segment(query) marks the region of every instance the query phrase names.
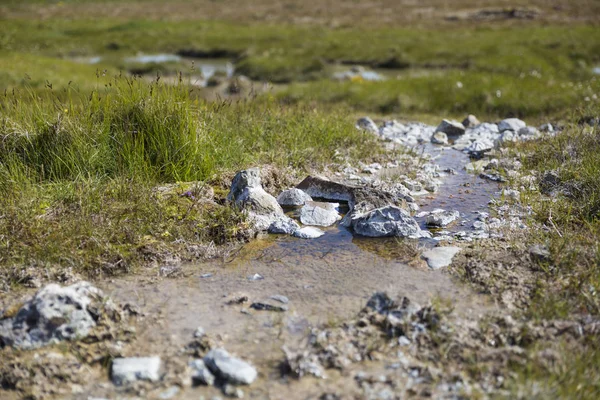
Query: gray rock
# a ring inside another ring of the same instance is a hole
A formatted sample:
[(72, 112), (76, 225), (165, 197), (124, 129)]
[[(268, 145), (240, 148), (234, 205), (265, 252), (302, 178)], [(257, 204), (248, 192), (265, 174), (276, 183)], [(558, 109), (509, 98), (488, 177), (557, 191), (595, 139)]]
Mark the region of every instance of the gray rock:
[(546, 124), (541, 125), (539, 129), (540, 131), (548, 133), (554, 133), (555, 131), (555, 130), (554, 126), (550, 123), (546, 123)]
[(116, 312), (116, 307), (109, 301), (105, 300), (102, 291), (87, 282), (79, 282), (70, 286), (62, 287), (56, 284), (50, 284), (38, 291), (33, 298), (24, 304), (14, 317), (0, 321), (0, 347), (7, 346), (12, 346), (23, 349), (30, 349), (37, 348), (65, 340), (74, 340), (87, 337), (96, 325), (97, 314), (106, 311)]
[(437, 247), (427, 251), (422, 256), (427, 262), (429, 267), (435, 270), (449, 266), (452, 262), (453, 257), (459, 252), (462, 251), (460, 247), (448, 246), (450, 247)]
[(390, 236), (416, 238), (423, 237), (423, 233), (416, 222), (407, 211), (395, 206), (388, 206), (367, 212), (367, 213), (353, 217), (351, 224), (355, 232), (360, 235), (370, 237), (392, 237)]
[(281, 193), (277, 198), (278, 203), (282, 206), (300, 206), (304, 205), (307, 201), (312, 201), (312, 199), (308, 194), (301, 190), (296, 188), (292, 188)]
[(262, 187), (260, 176), (260, 170), (256, 168), (238, 172), (232, 182), (231, 189), (227, 197), (228, 201), (233, 203), (241, 209), (246, 210), (256, 230), (261, 231), (267, 230), (273, 233), (283, 233), (292, 234), (296, 228), (289, 217), (284, 214), (283, 210), (275, 198), (266, 192)]
[(499, 132), (503, 132), (509, 130), (515, 132), (519, 132), (519, 130), (526, 127), (526, 123), (520, 119), (514, 118), (503, 119), (498, 125)]
[(435, 144), (446, 145), (448, 145), (448, 137), (446, 133), (439, 131), (441, 132), (436, 132), (432, 135), (431, 142)]
[(434, 227), (444, 227), (454, 222), (460, 217), (460, 213), (457, 211), (447, 211), (442, 209), (438, 209), (431, 212), (426, 218), (426, 225)]
[(465, 128), (470, 128), (481, 124), (481, 122), (473, 115), (468, 115), (468, 116), (462, 123)]
[(324, 235), (325, 233), (321, 230), (317, 228), (311, 227), (303, 227), (293, 233), (293, 236), (303, 239), (315, 239), (320, 237)]
[(190, 362), (189, 366), (192, 371), (191, 377), (194, 384), (199, 385), (197, 384), (212, 386), (215, 382), (215, 377), (206, 365), (202, 359), (198, 359)]
[(436, 129), (436, 132), (442, 132), (450, 136), (457, 136), (461, 135), (465, 133), (465, 127), (460, 123), (456, 121), (452, 121), (444, 119)]
[(317, 205), (312, 205), (307, 204), (301, 209), (300, 214), (300, 220), (304, 225), (323, 226), (327, 227), (334, 224), (342, 218), (335, 209), (327, 209)]
[(155, 382), (160, 379), (160, 375), (161, 361), (160, 357), (134, 357), (130, 358), (117, 358), (112, 361), (111, 374), (112, 380), (115, 385), (124, 385), (141, 380)]
[(290, 235), (297, 231), (300, 227), (297, 222), (286, 216), (286, 217), (275, 218), (269, 225), (268, 232), (274, 234), (286, 234)]
[(363, 117), (358, 120), (356, 124), (356, 128), (358, 129), (377, 134), (379, 131), (379, 129), (373, 120), (369, 117)]
[(213, 374), (231, 384), (240, 384), (249, 385), (257, 378), (257, 370), (250, 364), (242, 360), (232, 356), (225, 350), (221, 348), (217, 348), (208, 352), (204, 358), (204, 362)]

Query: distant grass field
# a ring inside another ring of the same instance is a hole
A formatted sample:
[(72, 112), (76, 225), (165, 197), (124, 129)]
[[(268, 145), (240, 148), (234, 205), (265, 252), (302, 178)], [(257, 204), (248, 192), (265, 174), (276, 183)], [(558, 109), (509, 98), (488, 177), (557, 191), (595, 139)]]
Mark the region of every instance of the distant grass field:
[[(11, 89), (25, 84), (34, 88), (50, 83), (57, 87), (64, 87), (69, 83), (83, 89), (93, 88), (97, 73), (114, 74), (140, 69), (123, 64), (123, 59), (139, 53), (165, 53), (228, 54), (235, 62), (237, 72), (259, 81), (296, 84), (278, 90), (277, 96), (287, 102), (316, 102), (324, 105), (349, 104), (357, 110), (386, 113), (477, 113), (492, 117), (512, 116), (537, 117), (560, 115), (565, 109), (598, 100), (598, 78), (591, 72), (600, 62), (600, 28), (586, 25), (493, 27), (410, 28), (338, 28), (251, 24), (237, 25), (229, 22), (169, 21), (136, 20), (128, 21), (105, 19), (88, 20), (54, 19), (34, 23), (28, 18), (3, 20), (0, 47), (0, 88)], [(331, 66), (337, 64), (355, 64), (392, 69), (402, 78), (373, 83), (367, 82), (340, 83), (331, 81)], [(192, 64), (183, 62), (173, 66), (155, 67), (154, 73), (191, 69)], [(101, 55), (102, 61), (96, 65), (79, 64), (74, 59)]]

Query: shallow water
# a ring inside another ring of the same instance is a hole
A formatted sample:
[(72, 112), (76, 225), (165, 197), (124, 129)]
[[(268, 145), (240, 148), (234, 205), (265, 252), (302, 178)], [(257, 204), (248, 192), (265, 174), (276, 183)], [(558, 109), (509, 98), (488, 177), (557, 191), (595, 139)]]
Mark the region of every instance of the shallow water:
[[(443, 178), (443, 184), (438, 192), (431, 196), (422, 197), (419, 201), (422, 211), (432, 211), (436, 209), (444, 209), (450, 211), (460, 211), (461, 217), (457, 224), (451, 225), (446, 230), (452, 232), (473, 230), (472, 223), (477, 217), (479, 212), (488, 212), (488, 202), (496, 197), (502, 186), (496, 182), (480, 178), (477, 174), (468, 173), (463, 167), (471, 161), (468, 154), (446, 147), (427, 145), (426, 150), (435, 158), (434, 162), (440, 166), (442, 171), (451, 167), (457, 174), (449, 174)], [(421, 221), (424, 226), (424, 221)]]

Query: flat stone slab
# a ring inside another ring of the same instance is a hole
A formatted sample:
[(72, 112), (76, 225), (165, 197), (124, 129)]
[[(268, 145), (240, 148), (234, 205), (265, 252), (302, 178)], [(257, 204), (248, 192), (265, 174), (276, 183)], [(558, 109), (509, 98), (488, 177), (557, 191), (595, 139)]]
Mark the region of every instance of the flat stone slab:
[(303, 239), (315, 239), (320, 237), (324, 235), (325, 233), (321, 230), (317, 228), (311, 227), (305, 227), (298, 230), (293, 233), (293, 236), (296, 237)]
[(461, 247), (449, 246), (447, 247), (436, 247), (423, 253), (422, 258), (426, 260), (429, 267), (435, 270), (443, 268), (449, 266), (452, 262), (453, 257), (461, 251)]
[(205, 364), (213, 374), (231, 384), (239, 384), (250, 385), (257, 377), (257, 371), (252, 365), (242, 360), (232, 356), (225, 350), (221, 348), (216, 348), (207, 353), (203, 360)]
[(111, 370), (112, 380), (115, 385), (123, 385), (135, 382), (141, 380), (155, 382), (160, 379), (160, 375), (161, 361), (160, 357), (154, 356), (156, 357), (143, 357), (121, 358), (117, 358), (113, 360)]

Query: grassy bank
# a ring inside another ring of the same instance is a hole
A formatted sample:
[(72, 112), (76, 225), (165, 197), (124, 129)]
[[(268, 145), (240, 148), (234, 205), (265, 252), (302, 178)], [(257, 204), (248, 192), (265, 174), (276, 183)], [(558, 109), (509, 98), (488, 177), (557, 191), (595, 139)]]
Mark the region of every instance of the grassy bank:
[[(549, 250), (548, 257), (534, 259), (533, 268), (538, 276), (531, 304), (518, 312), (537, 326), (549, 326), (549, 321), (558, 321), (556, 327), (565, 321), (577, 321), (583, 326), (594, 323), (600, 315), (600, 299), (598, 293), (600, 286), (600, 151), (598, 125), (591, 126), (583, 122), (599, 115), (599, 107), (590, 107), (573, 113), (572, 123), (555, 137), (519, 145), (516, 149), (523, 164), (523, 171), (530, 171), (537, 179), (539, 190), (525, 190), (522, 195), (525, 204), (531, 207), (533, 212), (530, 224), (539, 227), (527, 238), (528, 246), (537, 245), (545, 246)], [(511, 389), (514, 396), (542, 398), (563, 398), (596, 399), (600, 391), (598, 384), (600, 376), (600, 351), (597, 340), (597, 329), (579, 328), (574, 340), (563, 337), (562, 332), (550, 341), (532, 342), (527, 346), (529, 363), (515, 367), (515, 375)]]
[[(323, 114), (308, 108), (280, 106), (272, 102), (208, 103), (197, 100), (185, 85), (169, 86), (133, 78), (101, 78), (103, 88), (85, 95), (73, 90), (68, 91), (5, 95), (0, 102), (0, 184), (2, 217), (0, 221), (0, 265), (6, 285), (19, 280), (24, 267), (37, 266), (39, 271), (58, 266), (92, 274), (124, 272), (149, 263), (162, 264), (172, 258), (201, 257), (206, 253), (201, 246), (227, 243), (247, 239), (247, 226), (242, 215), (223, 205), (229, 179), (235, 171), (248, 166), (270, 164), (282, 170), (304, 171), (319, 168), (339, 157), (367, 158), (378, 151), (374, 139), (357, 131), (342, 113)], [(278, 178), (281, 185), (289, 178), (284, 175)]]

